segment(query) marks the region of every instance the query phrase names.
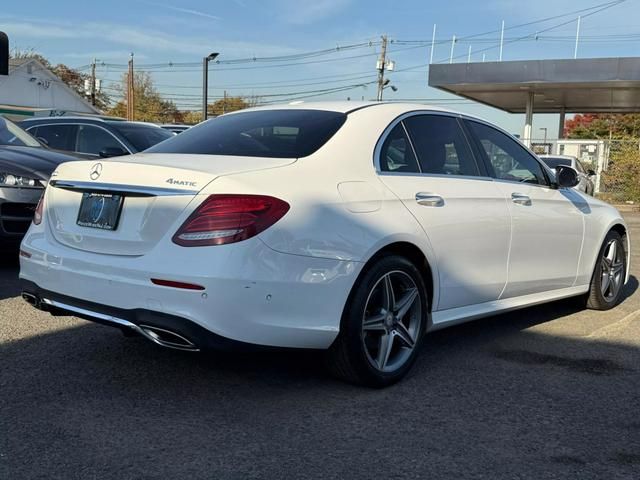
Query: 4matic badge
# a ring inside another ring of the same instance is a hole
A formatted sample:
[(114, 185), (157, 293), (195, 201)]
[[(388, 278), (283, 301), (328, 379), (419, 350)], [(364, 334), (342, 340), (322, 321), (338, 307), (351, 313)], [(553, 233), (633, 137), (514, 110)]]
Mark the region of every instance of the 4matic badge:
[(175, 179), (171, 178), (170, 178), (166, 180), (166, 183), (168, 183), (172, 185), (184, 186), (195, 187), (197, 184), (197, 182), (182, 180)]

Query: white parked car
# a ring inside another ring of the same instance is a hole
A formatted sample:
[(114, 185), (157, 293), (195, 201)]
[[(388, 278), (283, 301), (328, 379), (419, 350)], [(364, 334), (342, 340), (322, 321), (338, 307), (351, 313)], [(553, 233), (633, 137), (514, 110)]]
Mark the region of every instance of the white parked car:
[(159, 345), (191, 351), (252, 345), (326, 349), (331, 369), (346, 380), (382, 387), (398, 380), (411, 368), (426, 332), (489, 315), (567, 297), (582, 296), (587, 307), (605, 310), (618, 304), (628, 272), (629, 239), (624, 221), (613, 207), (574, 190), (576, 171), (559, 166), (556, 185), (538, 159), (511, 136), (482, 120), (422, 105), (341, 102), (276, 106), (241, 111), (209, 120), (142, 153), (112, 160), (66, 163), (55, 171), (21, 249), (21, 281), (25, 300), (54, 314), (73, 315), (137, 332)]
[(573, 156), (563, 155), (540, 155), (539, 158), (550, 168), (555, 171), (555, 168), (559, 166), (569, 166), (578, 172), (578, 183), (574, 188), (587, 194), (593, 195), (595, 191), (595, 181), (596, 173), (594, 170), (585, 168), (578, 158)]

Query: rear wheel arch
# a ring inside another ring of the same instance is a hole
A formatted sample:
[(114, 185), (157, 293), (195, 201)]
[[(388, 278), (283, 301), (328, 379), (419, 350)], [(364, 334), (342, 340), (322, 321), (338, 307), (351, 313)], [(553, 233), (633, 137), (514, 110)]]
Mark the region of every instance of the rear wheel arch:
[(420, 272), (427, 290), (427, 306), (429, 315), (432, 311), (435, 287), (434, 271), (426, 256), (420, 248), (411, 242), (399, 241), (384, 246), (377, 251), (367, 260), (354, 285), (357, 285), (360, 279), (365, 272), (381, 258), (387, 255), (396, 255), (404, 257), (413, 263)]

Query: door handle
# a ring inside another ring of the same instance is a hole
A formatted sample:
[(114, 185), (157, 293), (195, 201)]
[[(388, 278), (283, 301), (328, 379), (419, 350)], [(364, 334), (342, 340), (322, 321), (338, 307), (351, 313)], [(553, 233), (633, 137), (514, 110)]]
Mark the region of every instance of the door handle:
[(415, 199), (418, 204), (424, 206), (432, 206), (437, 207), (444, 206), (445, 203), (443, 198), (436, 194), (423, 192), (419, 192), (415, 194)]
[(511, 196), (513, 203), (526, 206), (531, 206), (532, 202), (530, 197), (526, 195), (514, 192)]

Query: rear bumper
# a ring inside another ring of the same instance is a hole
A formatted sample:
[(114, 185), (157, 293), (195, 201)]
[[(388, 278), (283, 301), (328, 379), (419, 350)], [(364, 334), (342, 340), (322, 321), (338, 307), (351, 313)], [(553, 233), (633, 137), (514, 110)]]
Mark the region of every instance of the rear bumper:
[(77, 299), (39, 288), (35, 283), (24, 280), (20, 280), (23, 298), (36, 308), (50, 313), (55, 316), (67, 316), (71, 315), (105, 325), (115, 327), (127, 332), (136, 333), (161, 346), (186, 351), (204, 351), (208, 350), (227, 351), (248, 351), (255, 350), (255, 345), (231, 340), (215, 334), (195, 323), (183, 318), (143, 309), (126, 310)]
[[(356, 262), (314, 258), (275, 252), (256, 237), (237, 244), (219, 247), (187, 248), (169, 245), (143, 256), (131, 257), (95, 254), (76, 250), (59, 244), (35, 227), (22, 242), (21, 268), (20, 275), (25, 291), (40, 299), (49, 298), (74, 307), (128, 321), (136, 325), (146, 324), (177, 331), (201, 348), (220, 348), (220, 339), (264, 346), (322, 349), (329, 347), (338, 333), (343, 307), (362, 264)], [(154, 285), (151, 277), (201, 285), (205, 290), (198, 291)], [(97, 315), (83, 315), (71, 309), (71, 314), (98, 321)]]

